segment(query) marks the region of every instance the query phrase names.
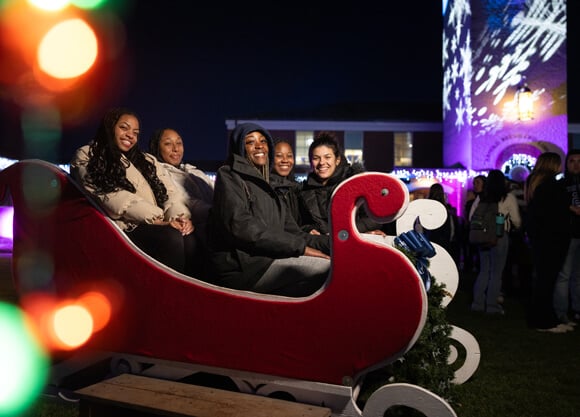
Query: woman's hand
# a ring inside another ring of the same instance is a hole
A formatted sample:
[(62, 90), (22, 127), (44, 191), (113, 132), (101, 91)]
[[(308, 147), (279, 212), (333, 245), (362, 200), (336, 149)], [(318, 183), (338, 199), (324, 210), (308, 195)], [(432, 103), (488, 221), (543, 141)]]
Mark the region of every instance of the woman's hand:
[(183, 217), (179, 217), (169, 222), (170, 225), (181, 232), (183, 236), (189, 235), (190, 234), (194, 231), (194, 227), (190, 219), (188, 219)]
[(330, 259), (330, 256), (314, 248), (307, 246), (306, 246), (304, 254), (304, 256), (307, 256), (318, 257), (326, 259)]
[(384, 237), (386, 237), (386, 233), (381, 230), (377, 229), (375, 230), (374, 230), (366, 232), (367, 234), (383, 236)]
[(159, 219), (154, 220), (153, 224), (158, 225), (168, 225), (180, 231), (184, 237), (185, 236), (190, 234), (194, 231), (194, 227), (190, 219), (182, 217), (178, 217), (170, 221), (166, 221)]
[(319, 231), (315, 229), (312, 229), (309, 233), (312, 235), (321, 235)]

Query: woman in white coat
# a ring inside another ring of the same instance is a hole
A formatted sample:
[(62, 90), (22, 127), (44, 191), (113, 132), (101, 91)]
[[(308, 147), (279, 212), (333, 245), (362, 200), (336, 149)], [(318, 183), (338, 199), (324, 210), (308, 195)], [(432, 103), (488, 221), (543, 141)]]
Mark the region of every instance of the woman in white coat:
[(71, 162), (71, 176), (86, 189), (133, 242), (149, 255), (179, 272), (190, 274), (197, 273), (193, 255), (195, 251), (196, 241), (192, 233), (194, 229), (188, 207), (184, 203), (184, 198), (180, 190), (172, 180), (166, 169), (152, 155), (142, 152), (137, 145), (140, 127), (137, 115), (130, 110), (114, 108), (108, 111), (104, 116), (93, 140), (88, 144), (78, 149)]

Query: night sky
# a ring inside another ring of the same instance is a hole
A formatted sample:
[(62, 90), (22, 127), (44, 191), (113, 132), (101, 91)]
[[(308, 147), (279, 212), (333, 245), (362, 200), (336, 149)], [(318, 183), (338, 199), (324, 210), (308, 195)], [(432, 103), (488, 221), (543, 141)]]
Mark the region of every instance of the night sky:
[[(135, 110), (141, 117), (141, 147), (145, 149), (150, 136), (157, 127), (172, 127), (181, 132), (186, 144), (186, 159), (192, 161), (223, 160), (226, 150), (226, 119), (262, 117), (279, 118), (314, 118), (331, 115), (344, 116), (343, 108), (386, 109), (381, 115), (384, 120), (400, 117), (397, 107), (403, 107), (417, 116), (429, 109), (425, 117), (440, 116), (442, 83), (441, 50), (442, 24), (441, 3), (435, 0), (332, 3), (324, 7), (315, 3), (274, 2), (257, 6), (244, 2), (231, 2), (227, 5), (194, 2), (186, 9), (184, 1), (131, 1), (121, 16), (126, 32), (126, 44), (120, 55), (101, 67), (90, 97), (92, 115), (81, 122), (67, 126), (63, 134), (56, 162), (68, 162), (75, 149), (89, 141), (104, 111), (111, 106), (124, 106)], [(14, 136), (15, 129), (4, 126), (15, 123), (15, 107), (5, 95), (0, 103), (11, 111), (2, 111), (3, 135)], [(578, 111), (572, 100), (579, 95), (578, 82), (569, 79), (569, 112), (571, 121), (578, 120)], [(23, 151), (16, 144), (3, 138), (0, 144), (0, 155), (21, 158)], [(569, 33), (569, 74), (580, 74), (576, 60), (577, 40)], [(569, 21), (572, 16), (577, 5), (569, 5)]]
[(225, 119), (259, 117), (266, 115), (283, 118), (289, 116), (315, 117), (330, 107), (350, 103), (377, 103), (407, 101), (429, 102), (439, 109), (441, 100), (441, 7), (437, 2), (425, 1), (429, 6), (422, 8), (415, 2), (400, 3), (383, 1), (372, 7), (360, 8), (361, 3), (352, 2), (350, 6), (340, 6), (336, 3), (327, 9), (312, 3), (307, 7), (301, 7), (292, 2), (272, 2), (267, 6), (253, 7), (245, 2), (232, 2), (228, 8), (201, 6), (189, 13), (185, 13), (181, 2), (164, 2), (162, 10), (156, 11), (149, 2), (138, 2), (132, 19), (128, 22), (129, 44), (138, 51), (136, 57), (135, 86), (125, 102), (142, 114), (145, 136), (157, 127), (172, 126), (179, 130), (186, 141), (186, 159), (222, 159), (226, 153)]

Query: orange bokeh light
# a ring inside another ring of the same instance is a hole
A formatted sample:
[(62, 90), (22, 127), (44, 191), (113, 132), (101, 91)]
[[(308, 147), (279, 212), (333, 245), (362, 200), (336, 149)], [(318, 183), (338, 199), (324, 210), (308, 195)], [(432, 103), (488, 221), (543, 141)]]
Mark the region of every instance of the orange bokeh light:
[(94, 323), (94, 333), (105, 327), (108, 323), (111, 317), (111, 304), (105, 295), (99, 292), (91, 291), (80, 297), (78, 301), (80, 305), (83, 305), (92, 315)]
[(71, 79), (82, 75), (88, 71), (93, 65), (97, 57), (98, 51), (98, 45), (96, 36), (92, 28), (83, 19), (70, 19), (57, 24), (49, 30), (39, 43), (38, 50), (38, 64), (43, 71), (52, 76), (59, 79)]
[(54, 311), (52, 318), (52, 329), (57, 342), (61, 347), (72, 349), (79, 347), (86, 343), (93, 333), (93, 319), (90, 313), (84, 306), (72, 302), (66, 303)]
[(108, 298), (100, 292), (90, 291), (75, 299), (71, 298), (60, 300), (51, 295), (40, 293), (27, 294), (20, 300), (29, 320), (31, 331), (48, 351), (66, 350), (65, 351), (76, 349), (86, 343), (94, 333), (102, 329), (109, 323), (112, 312), (111, 304)]

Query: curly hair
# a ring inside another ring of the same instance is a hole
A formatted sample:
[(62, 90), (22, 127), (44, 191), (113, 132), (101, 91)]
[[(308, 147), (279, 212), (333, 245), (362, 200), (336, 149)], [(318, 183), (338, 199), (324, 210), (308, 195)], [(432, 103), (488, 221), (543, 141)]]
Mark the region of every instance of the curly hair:
[(157, 175), (155, 166), (151, 161), (147, 160), (144, 153), (136, 146), (132, 147), (129, 151), (124, 154), (129, 162), (121, 158), (123, 154), (115, 142), (115, 126), (122, 115), (130, 115), (139, 119), (136, 113), (127, 109), (119, 108), (112, 108), (105, 114), (90, 145), (86, 183), (94, 188), (96, 194), (102, 195), (121, 190), (126, 190), (132, 193), (136, 192), (135, 186), (129, 181), (126, 175), (126, 170), (131, 162), (145, 178), (153, 191), (157, 203), (161, 208), (168, 199), (167, 189)]

